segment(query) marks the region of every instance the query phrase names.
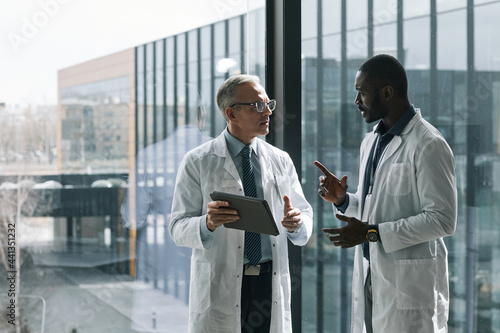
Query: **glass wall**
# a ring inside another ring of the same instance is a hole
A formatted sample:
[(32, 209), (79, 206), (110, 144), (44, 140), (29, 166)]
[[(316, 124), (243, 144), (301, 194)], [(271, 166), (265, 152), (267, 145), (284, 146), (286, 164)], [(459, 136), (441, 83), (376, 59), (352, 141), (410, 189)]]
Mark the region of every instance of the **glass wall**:
[[(1, 332), (13, 332), (20, 329), (31, 332), (186, 332), (190, 250), (175, 247), (168, 235), (169, 212), (177, 166), (187, 150), (219, 134), (226, 125), (215, 104), (216, 89), (230, 75), (241, 73), (257, 74), (265, 87), (268, 66), (281, 66), (266, 58), (266, 50), (276, 45), (266, 45), (266, 16), (265, 1), (232, 1), (216, 0), (208, 2), (191, 1), (207, 10), (213, 19), (190, 30), (157, 36), (132, 45), (122, 55), (99, 58), (96, 66), (85, 62), (64, 70), (64, 84), (59, 82), (59, 105), (18, 110), (0, 102), (0, 203), (0, 284)], [(313, 237), (302, 250), (302, 313), (302, 332), (348, 332), (350, 327), (350, 303), (353, 251), (334, 248), (321, 232), (321, 228), (342, 225), (333, 218), (331, 207), (317, 198), (318, 171), (311, 163), (318, 159), (338, 175), (348, 175), (350, 190), (358, 184), (359, 144), (372, 126), (363, 122), (354, 104), (354, 75), (361, 64), (373, 54), (388, 53), (397, 57), (408, 70), (410, 101), (422, 110), (423, 116), (441, 131), (455, 153), (459, 204), (458, 226), (455, 235), (445, 239), (449, 252), (451, 302), (449, 332), (500, 332), (500, 261), (500, 157), (500, 27), (495, 15), (500, 11), (500, 0), (432, 0), (424, 3), (399, 0), (301, 0), (302, 36), (295, 36), (302, 41), (302, 130), (301, 171), (304, 191), (315, 212)], [(30, 23), (41, 29), (46, 12), (38, 11)], [(33, 34), (31, 47), (36, 45), (35, 29), (29, 26), (22, 31)], [(153, 200), (145, 203), (140, 199), (145, 192)], [(55, 15), (55, 7), (43, 7)], [(22, 39), (13, 40), (23, 47)], [(272, 17), (273, 25), (281, 19)]]
[[(58, 106), (30, 109), (21, 115), (0, 102), (0, 121), (5, 129), (0, 134), (0, 300), (0, 332), (187, 332), (190, 249), (176, 247), (168, 236), (167, 228), (177, 168), (185, 152), (221, 133), (226, 124), (215, 103), (216, 90), (226, 78), (237, 73), (258, 74), (265, 87), (265, 1), (191, 1), (191, 6), (200, 6), (211, 19), (187, 31), (171, 33), (160, 39), (147, 38), (143, 43), (130, 45), (130, 49), (83, 62), (51, 73), (58, 78)], [(54, 4), (41, 7), (53, 15), (60, 8)], [(48, 14), (40, 10), (33, 18), (41, 21)], [(96, 47), (107, 41), (96, 40)]]
[[(131, 272), (135, 276), (132, 306), (132, 326), (138, 329), (155, 323), (156, 329), (161, 331), (169, 327), (172, 332), (185, 332), (187, 328), (191, 249), (174, 245), (167, 231), (177, 170), (183, 157), (186, 152), (220, 134), (225, 129), (225, 122), (215, 102), (216, 91), (225, 79), (231, 75), (242, 73), (262, 74), (260, 68), (264, 67), (264, 53), (250, 59), (250, 54), (255, 54), (254, 46), (263, 48), (264, 28), (254, 23), (262, 20), (266, 12), (262, 7), (244, 14), (136, 47), (136, 92), (135, 109), (136, 157), (132, 171), (129, 175), (129, 186), (121, 208), (123, 225), (132, 232), (129, 242), (135, 256), (131, 262)], [(261, 44), (247, 44), (249, 38), (260, 40)], [(265, 76), (260, 75), (261, 81), (265, 86)]]
[(360, 142), (372, 126), (365, 124), (354, 103), (354, 79), (357, 69), (368, 57), (380, 53), (387, 53), (397, 57), (404, 65), (408, 73), (410, 102), (422, 110), (422, 115), (442, 132), (455, 154), (459, 206), (457, 230), (454, 235), (445, 239), (449, 252), (450, 284), (451, 297), (449, 326), (450, 332), (492, 332), (500, 330), (499, 286), (498, 282), (500, 241), (500, 184), (499, 105), (500, 65), (498, 37), (500, 25), (493, 17), (500, 9), (500, 1), (434, 1), (422, 2), (370, 0), (345, 1), (326, 0), (302, 0), (302, 44), (303, 54), (302, 71), (303, 107), (302, 168), (305, 191), (315, 210), (315, 236), (304, 252), (302, 330), (306, 332), (349, 332), (353, 251), (334, 248), (321, 231), (321, 227), (336, 227), (342, 224), (333, 217), (331, 206), (318, 199), (316, 191), (319, 172), (311, 163), (316, 159), (322, 161), (335, 175), (348, 175), (350, 191), (357, 188)]
[(107, 172), (126, 173), (128, 166), (128, 122), (129, 112), (128, 108), (129, 98), (129, 82), (128, 77), (124, 76), (91, 83), (78, 85), (62, 89), (61, 94), (61, 107), (64, 114), (61, 125), (62, 132), (61, 147), (62, 170), (66, 173), (92, 173)]

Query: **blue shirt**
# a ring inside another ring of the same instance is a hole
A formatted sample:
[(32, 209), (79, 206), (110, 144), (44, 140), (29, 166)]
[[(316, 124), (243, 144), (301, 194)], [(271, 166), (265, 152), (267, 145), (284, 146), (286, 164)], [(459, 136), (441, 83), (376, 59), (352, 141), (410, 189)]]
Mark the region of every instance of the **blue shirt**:
[(365, 172), (365, 181), (363, 189), (363, 194), (365, 198), (368, 193), (373, 182), (372, 177), (387, 146), (394, 136), (400, 136), (403, 130), (416, 113), (416, 112), (412, 104), (388, 131), (381, 120), (375, 129), (375, 133), (379, 135), (371, 150)]
[[(375, 132), (379, 135), (376, 141), (372, 147), (365, 171), (365, 179), (363, 189), (363, 196), (365, 197), (370, 192), (371, 194), (371, 187), (374, 180), (372, 177), (374, 175), (381, 158), (386, 148), (394, 136), (400, 136), (404, 129), (416, 113), (414, 106), (410, 104), (410, 106), (390, 129), (388, 131), (381, 120), (375, 129)], [(363, 246), (363, 254), (366, 259), (369, 260), (369, 243), (366, 242), (362, 244)], [(349, 194), (348, 194), (343, 205), (337, 207), (340, 211), (344, 213), (348, 206), (349, 202)], [(377, 230), (378, 234), (378, 228), (375, 224), (373, 227)], [(379, 235), (379, 239), (381, 242), (380, 233)]]
[[(243, 179), (243, 158), (241, 152), (245, 145), (245, 144), (236, 138), (229, 132), (228, 128), (225, 128), (224, 134), (229, 152), (238, 172), (240, 179)], [(263, 199), (264, 197), (262, 182), (262, 175), (259, 157), (258, 145), (257, 145), (255, 140), (253, 140), (249, 145), (252, 149), (251, 161), (253, 165), (253, 169), (255, 180), (257, 195), (257, 197)], [(272, 260), (272, 250), (269, 235), (261, 234), (261, 246), (262, 254), (261, 263)], [(212, 237), (211, 233), (206, 224), (206, 216), (202, 219), (201, 232), (202, 241), (205, 241), (208, 237)], [(245, 255), (244, 264), (248, 263), (248, 260)]]

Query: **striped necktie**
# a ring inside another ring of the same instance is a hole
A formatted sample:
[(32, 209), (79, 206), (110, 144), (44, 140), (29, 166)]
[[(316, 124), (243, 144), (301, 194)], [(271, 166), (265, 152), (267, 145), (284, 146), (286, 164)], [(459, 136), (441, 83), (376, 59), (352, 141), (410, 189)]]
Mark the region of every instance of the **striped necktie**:
[[(253, 197), (257, 196), (254, 174), (253, 170), (253, 166), (251, 162), (251, 153), (252, 151), (250, 146), (245, 146), (242, 151), (243, 161), (243, 184), (245, 196)], [(245, 254), (250, 263), (254, 266), (257, 266), (262, 256), (261, 251), (261, 238), (259, 233), (245, 231)]]

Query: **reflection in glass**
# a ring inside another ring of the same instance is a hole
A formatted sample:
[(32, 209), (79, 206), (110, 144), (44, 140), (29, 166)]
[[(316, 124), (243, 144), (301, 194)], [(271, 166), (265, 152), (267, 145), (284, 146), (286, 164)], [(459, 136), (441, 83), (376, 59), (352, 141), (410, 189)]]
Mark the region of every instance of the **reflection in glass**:
[[(0, 322), (0, 332), (14, 332), (16, 327), (25, 332), (185, 332), (187, 313), (186, 299), (189, 288), (189, 253), (184, 249), (174, 247), (165, 231), (169, 217), (169, 190), (174, 184), (176, 168), (185, 151), (207, 140), (211, 133), (222, 129), (225, 121), (214, 110), (216, 88), (227, 74), (216, 73), (217, 53), (224, 54), (231, 38), (231, 57), (238, 61), (229, 73), (243, 71), (261, 75), (265, 65), (265, 10), (263, 1), (252, 1), (249, 21), (244, 13), (247, 2), (232, 3), (221, 12), (213, 1), (208, 4), (221, 29), (212, 24), (141, 45), (62, 69), (58, 74), (60, 105), (34, 110), (12, 110), (0, 101), (1, 144), (0, 163), (0, 306), (5, 310), (10, 302), (6, 289), (10, 286), (5, 278), (8, 269), (18, 274), (15, 301), (19, 311), (15, 327), (5, 322), (5, 311)], [(3, 251), (13, 221), (16, 238), (16, 263), (9, 269), (9, 253)], [(227, 17), (239, 28), (236, 34), (227, 35)], [(249, 32), (253, 41), (247, 42)]]
[[(350, 190), (356, 188), (357, 181), (352, 173), (357, 171), (359, 145), (364, 135), (371, 127), (361, 124), (353, 102), (354, 98), (353, 81), (357, 69), (367, 56), (366, 51), (372, 41), (373, 53), (402, 54), (408, 77), (410, 101), (421, 109), (423, 116), (441, 131), (455, 154), (459, 208), (456, 234), (445, 239), (449, 252), (450, 286), (451, 297), (449, 327), (450, 332), (488, 332), (500, 329), (499, 287), (494, 278), (499, 272), (498, 256), (499, 250), (499, 179), (500, 77), (496, 63), (498, 42), (499, 21), (493, 17), (499, 9), (498, 1), (475, 1), (471, 10), (474, 16), (474, 35), (467, 34), (467, 2), (451, 0), (435, 1), (437, 24), (431, 27), (430, 3), (403, 2), (403, 22), (397, 22), (397, 1), (367, 0), (357, 17), (365, 17), (368, 5), (373, 2), (373, 40), (356, 49), (353, 45), (355, 31), (340, 31), (340, 19), (323, 20), (323, 52), (317, 54), (317, 42), (311, 22), (315, 22), (317, 15), (311, 8), (319, 8), (303, 0), (302, 25), (306, 26), (302, 36), (302, 78), (303, 100), (302, 171), (304, 192), (315, 210), (315, 227), (340, 225), (331, 215), (331, 208), (317, 200), (316, 191), (318, 172), (311, 162), (322, 158), (335, 174), (348, 174)], [(309, 332), (350, 332), (350, 282), (351, 252), (331, 248), (322, 235), (317, 233), (317, 239), (311, 240), (303, 253), (304, 275), (302, 330)], [(322, 6), (332, 12), (341, 13), (340, 1), (324, 0)], [(468, 49), (473, 49), (474, 66), (467, 69)], [(435, 35), (437, 39), (435, 56), (431, 52), (431, 43)], [(345, 50), (340, 40), (343, 32), (348, 37)], [(348, 55), (344, 63), (340, 57), (343, 51)], [(402, 35), (402, 45), (398, 45), (398, 33)], [(346, 91), (346, 96), (340, 95), (341, 87)], [(347, 28), (357, 23), (354, 22), (346, 22)], [(329, 35), (331, 31), (338, 31), (338, 36)], [(342, 68), (347, 72), (346, 78), (342, 76)], [(359, 28), (368, 29), (367, 22)], [(344, 308), (348, 309), (346, 314), (341, 313)], [(319, 62), (318, 54), (324, 56)]]

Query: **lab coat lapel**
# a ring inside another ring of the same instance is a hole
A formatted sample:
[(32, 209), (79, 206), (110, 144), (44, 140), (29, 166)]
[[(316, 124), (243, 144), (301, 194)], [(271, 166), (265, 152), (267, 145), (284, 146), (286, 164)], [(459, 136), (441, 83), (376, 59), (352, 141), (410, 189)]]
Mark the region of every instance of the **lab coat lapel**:
[(215, 154), (224, 159), (224, 167), (226, 174), (232, 177), (236, 181), (240, 184), (242, 184), (242, 182), (232, 158), (231, 157), (227, 147), (226, 141), (223, 133), (216, 138), (215, 149)]
[[(275, 194), (276, 188), (280, 185), (275, 184), (274, 178), (275, 172), (273, 157), (269, 153), (266, 147), (261, 141), (257, 141), (259, 153), (259, 161), (261, 166), (262, 186), (264, 198), (268, 203), (270, 207), (275, 207), (271, 209), (276, 209), (275, 204), (280, 201), (274, 201), (278, 198)], [(261, 140), (257, 138), (256, 140)]]
[(360, 170), (362, 170), (362, 179), (360, 179), (360, 183), (361, 185), (364, 181), (364, 175), (368, 161), (372, 148), (375, 143), (377, 138), (377, 134), (374, 132), (370, 132), (368, 135), (370, 136), (367, 143), (366, 147), (361, 153), (362, 155), (360, 156), (361, 166)]
[[(358, 192), (363, 194), (362, 189), (364, 185), (366, 176), (366, 172), (365, 172), (370, 154), (372, 148), (376, 141), (377, 135), (374, 131), (367, 134), (369, 136), (368, 139), (367, 144), (361, 152), (360, 161), (360, 167), (359, 182), (360, 188), (359, 186), (360, 192)], [(365, 199), (363, 195), (360, 195), (359, 202), (360, 200), (359, 207), (359, 216), (361, 219), (362, 209)]]
[(268, 186), (272, 172), (273, 168), (272, 167), (272, 163), (269, 156), (266, 151), (265, 147), (258, 142), (259, 144), (259, 155), (260, 153), (259, 160), (261, 165), (262, 187), (264, 192), (264, 196), (266, 200), (270, 201), (269, 189), (272, 186)]
[(379, 163), (378, 170), (382, 170), (383, 166), (384, 168), (384, 163), (395, 153), (400, 146), (402, 142), (401, 136), (395, 135), (392, 139), (386, 149), (386, 152), (382, 155), (382, 159)]
[(383, 164), (394, 154), (401, 145), (402, 143), (402, 136), (403, 136), (408, 133), (421, 117), (420, 110), (421, 109), (416, 109), (417, 114), (413, 117), (405, 127), (402, 132), (401, 135), (397, 135), (393, 137), (393, 138), (387, 147), (387, 149), (385, 153), (382, 157), (382, 159), (379, 164), (379, 170), (383, 169)]
[(239, 183), (241, 183), (241, 180), (238, 173), (234, 163), (228, 152), (227, 153), (225, 157), (224, 168), (227, 173)]

